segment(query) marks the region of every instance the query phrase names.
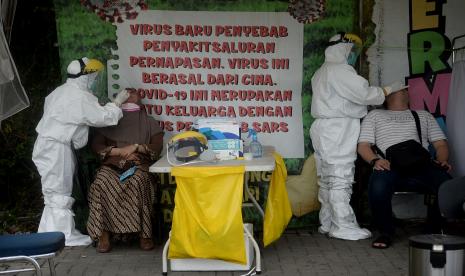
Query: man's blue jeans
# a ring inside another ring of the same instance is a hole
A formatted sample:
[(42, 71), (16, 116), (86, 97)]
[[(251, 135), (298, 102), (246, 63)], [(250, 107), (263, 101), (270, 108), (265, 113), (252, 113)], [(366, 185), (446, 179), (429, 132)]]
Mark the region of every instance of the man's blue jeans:
[[(392, 207), (391, 203), (392, 197), (395, 191), (415, 191), (432, 195), (437, 199), (437, 193), (440, 186), (444, 181), (451, 179), (450, 175), (444, 170), (434, 165), (431, 165), (411, 175), (402, 175), (393, 170), (389, 171), (374, 170), (369, 180), (368, 193), (368, 197), (374, 223), (381, 234), (388, 235), (393, 235), (395, 231), (392, 213)], [(428, 209), (428, 219), (435, 223), (440, 224), (441, 218), (437, 201), (435, 199), (432, 207)]]

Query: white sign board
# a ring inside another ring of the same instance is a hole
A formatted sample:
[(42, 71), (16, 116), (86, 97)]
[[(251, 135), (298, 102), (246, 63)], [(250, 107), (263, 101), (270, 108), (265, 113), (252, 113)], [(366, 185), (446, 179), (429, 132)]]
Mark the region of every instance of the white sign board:
[(237, 120), (243, 133), (252, 127), (258, 134), (259, 141), (265, 145), (273, 145), (284, 158), (303, 158), (304, 154), (301, 98), (303, 39), (303, 25), (299, 23), (287, 13), (257, 12), (216, 12), (162, 11), (148, 10), (141, 12), (136, 19), (117, 24), (117, 43), (118, 49), (113, 52), (119, 58), (108, 62), (109, 78), (109, 95), (128, 87), (137, 89), (141, 95), (146, 111), (160, 121), (163, 128), (168, 137), (179, 132), (190, 128), (197, 119), (225, 117)]

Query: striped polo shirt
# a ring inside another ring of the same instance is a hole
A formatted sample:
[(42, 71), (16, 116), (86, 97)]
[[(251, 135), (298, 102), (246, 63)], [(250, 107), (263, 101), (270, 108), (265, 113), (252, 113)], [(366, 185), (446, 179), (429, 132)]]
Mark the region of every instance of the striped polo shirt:
[[(417, 130), (414, 118), (410, 110), (398, 111), (379, 109), (375, 109), (368, 113), (366, 117), (363, 120), (361, 126), (361, 130), (358, 142), (367, 142), (371, 144), (376, 144), (381, 151), (385, 154), (387, 148), (393, 145), (412, 139), (420, 142), (418, 137)], [(428, 148), (429, 143), (446, 139), (445, 135), (434, 118), (429, 112), (422, 110), (417, 110), (420, 121), (423, 147)]]

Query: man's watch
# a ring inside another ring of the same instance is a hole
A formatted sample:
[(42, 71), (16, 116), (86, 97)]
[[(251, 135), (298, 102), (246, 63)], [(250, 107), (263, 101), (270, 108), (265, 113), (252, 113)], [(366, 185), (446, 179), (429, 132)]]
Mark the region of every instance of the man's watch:
[(372, 166), (374, 166), (376, 162), (377, 161), (381, 159), (377, 157), (375, 158), (374, 158), (368, 163)]

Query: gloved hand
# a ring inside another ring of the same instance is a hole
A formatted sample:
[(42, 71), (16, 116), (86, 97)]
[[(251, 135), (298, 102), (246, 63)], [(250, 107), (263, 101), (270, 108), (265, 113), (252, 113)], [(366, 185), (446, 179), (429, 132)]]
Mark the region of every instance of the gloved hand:
[(124, 90), (120, 91), (115, 97), (112, 102), (118, 106), (119, 108), (129, 97), (129, 93), (128, 93), (125, 88)]
[(382, 88), (385, 92), (385, 96), (387, 96), (392, 93), (406, 88), (409, 86), (404, 85), (402, 82), (398, 81), (397, 81), (393, 83)]

